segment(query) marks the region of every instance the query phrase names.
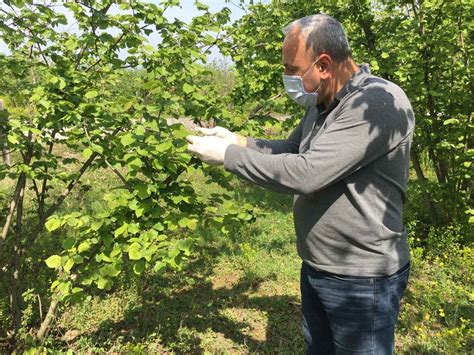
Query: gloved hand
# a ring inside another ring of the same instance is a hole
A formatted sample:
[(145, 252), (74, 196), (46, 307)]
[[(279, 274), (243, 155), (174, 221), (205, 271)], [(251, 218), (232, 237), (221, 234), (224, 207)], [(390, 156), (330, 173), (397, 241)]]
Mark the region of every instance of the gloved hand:
[(228, 142), (230, 144), (235, 144), (246, 147), (247, 142), (246, 137), (242, 136), (230, 131), (223, 127), (217, 126), (213, 128), (205, 128), (199, 127), (195, 128), (196, 131), (203, 134), (207, 136), (213, 136), (221, 138)]
[(204, 137), (194, 136), (186, 136), (187, 141), (189, 142), (188, 146), (188, 150), (195, 155), (204, 162), (210, 165), (222, 165), (224, 162), (225, 152), (230, 143), (224, 139), (220, 138), (216, 136), (208, 136)]

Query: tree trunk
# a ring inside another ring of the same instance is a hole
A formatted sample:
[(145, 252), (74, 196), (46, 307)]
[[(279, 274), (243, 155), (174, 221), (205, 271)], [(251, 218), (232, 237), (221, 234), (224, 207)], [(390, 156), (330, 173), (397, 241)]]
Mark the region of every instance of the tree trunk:
[(421, 185), (422, 189), (422, 193), (423, 199), (425, 206), (429, 213), (432, 225), (438, 225), (438, 218), (436, 210), (436, 207), (430, 194), (427, 190), (427, 180), (422, 170), (417, 151), (416, 151), (415, 147), (412, 147), (411, 154), (411, 159), (418, 179)]
[(12, 314), (15, 333), (17, 335), (21, 325), (21, 317), (22, 301), (20, 284), (21, 286), (21, 266), (20, 255), (23, 214), (23, 205), (26, 179), (23, 179), (17, 209), (17, 219), (15, 227), (14, 246), (14, 252), (13, 267), (11, 271), (10, 297)]
[[(420, 52), (421, 57), (423, 61), (423, 73), (424, 77), (423, 82), (427, 93), (426, 102), (429, 114), (432, 121), (432, 132), (425, 132), (428, 143), (428, 148), (429, 156), (433, 163), (438, 182), (442, 183), (446, 183), (448, 176), (448, 168), (441, 152), (438, 151), (437, 146), (441, 139), (440, 128), (441, 123), (438, 117), (434, 99), (430, 91), (432, 84), (432, 71), (430, 67), (431, 55), (430, 48), (426, 40), (426, 35), (424, 23), (424, 14), (421, 10), (421, 8), (417, 10), (414, 0), (412, 3), (412, 8), (416, 19), (418, 20), (419, 26), (418, 30), (420, 38), (423, 43), (423, 47)], [(431, 133), (434, 133), (434, 137), (431, 139)]]
[(56, 314), (57, 308), (59, 304), (59, 301), (56, 295), (53, 295), (48, 311), (38, 331), (36, 336), (38, 340), (43, 340), (47, 334), (54, 319)]
[[(7, 143), (7, 132), (1, 132), (0, 130), (0, 141), (3, 141), (2, 146), (2, 155), (4, 164), (8, 166), (11, 166), (11, 162), (10, 153)], [(3, 110), (3, 100), (0, 100), (0, 110)], [(5, 127), (9, 127), (8, 126), (5, 122)]]
[(7, 237), (16, 209), (18, 205), (26, 177), (25, 173), (21, 173), (18, 179), (14, 194), (10, 203), (9, 211), (4, 225), (2, 231), (0, 242), (0, 248), (6, 241)]

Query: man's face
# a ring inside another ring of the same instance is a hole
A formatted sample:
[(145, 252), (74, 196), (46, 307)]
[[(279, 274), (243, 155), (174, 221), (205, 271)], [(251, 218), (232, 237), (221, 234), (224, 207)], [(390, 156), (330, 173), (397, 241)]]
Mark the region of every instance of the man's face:
[(305, 39), (300, 34), (299, 28), (294, 28), (284, 39), (282, 51), (282, 59), (284, 67), (284, 74), (291, 75), (303, 76), (303, 83), (304, 87), (307, 92), (314, 92), (317, 88), (320, 82), (320, 79), (317, 68), (316, 70), (317, 65), (312, 65), (316, 59), (311, 49), (306, 47)]

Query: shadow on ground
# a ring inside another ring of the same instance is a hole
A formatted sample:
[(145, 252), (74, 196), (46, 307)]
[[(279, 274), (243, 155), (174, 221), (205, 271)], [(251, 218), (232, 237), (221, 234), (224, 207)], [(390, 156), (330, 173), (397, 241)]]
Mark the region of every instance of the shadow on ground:
[[(221, 287), (211, 280), (212, 268), (201, 260), (189, 265), (184, 273), (196, 282), (189, 286), (182, 280), (183, 273), (173, 275), (164, 279), (153, 280), (150, 287), (143, 291), (141, 305), (127, 310), (122, 320), (117, 322), (109, 321), (102, 322), (96, 331), (86, 335), (95, 344), (112, 343), (120, 337), (120, 344), (130, 342), (135, 344), (147, 342), (150, 333), (158, 337), (160, 345), (178, 353), (201, 353), (205, 350), (209, 350), (209, 344), (204, 349), (202, 337), (203, 333), (215, 338), (210, 346), (220, 352), (301, 353), (303, 344), (300, 328), (300, 315), (299, 300), (295, 297), (284, 295), (266, 295), (256, 291), (263, 282), (277, 278), (275, 274), (265, 280), (245, 277), (237, 278), (227, 275), (236, 282), (220, 282)], [(228, 312), (235, 312), (230, 318)], [(195, 274), (201, 275), (194, 279)]]

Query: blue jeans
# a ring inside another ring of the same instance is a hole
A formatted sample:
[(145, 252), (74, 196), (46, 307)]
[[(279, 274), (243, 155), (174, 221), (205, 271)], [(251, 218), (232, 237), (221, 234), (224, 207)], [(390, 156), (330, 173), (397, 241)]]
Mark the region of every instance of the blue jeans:
[(302, 299), (302, 320), (304, 337), (306, 345), (306, 354), (373, 354), (380, 355), (393, 353), (395, 325), (398, 317), (401, 298), (408, 282), (410, 265), (407, 264), (394, 274), (386, 277), (375, 277), (369, 278), (361, 277), (341, 276), (318, 271), (303, 263), (300, 282)]

